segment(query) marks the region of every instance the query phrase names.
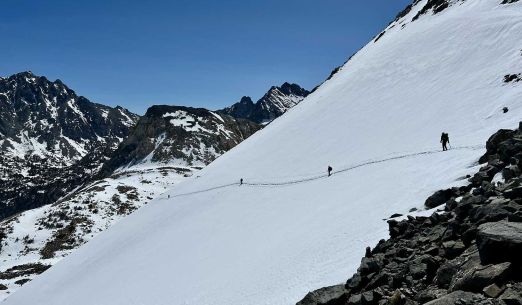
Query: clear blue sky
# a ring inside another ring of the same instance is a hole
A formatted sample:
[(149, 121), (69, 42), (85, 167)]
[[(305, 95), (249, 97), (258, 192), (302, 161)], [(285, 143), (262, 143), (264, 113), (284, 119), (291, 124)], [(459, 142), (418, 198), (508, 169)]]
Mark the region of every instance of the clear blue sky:
[(0, 34), (2, 38), (0, 49), (0, 76), (6, 76), (18, 72), (28, 70), (53, 80), (59, 78), (78, 93), (94, 101), (111, 105), (120, 105), (141, 114), (152, 104), (176, 104), (216, 109), (234, 103), (245, 94), (257, 99), (272, 85), (279, 85), (285, 81), (297, 83), (309, 89), (324, 80), (333, 68), (341, 64), (387, 25), (412, 0), (181, 0), (141, 1), (107, 0), (72, 1), (44, 0), (3, 0), (0, 6)]

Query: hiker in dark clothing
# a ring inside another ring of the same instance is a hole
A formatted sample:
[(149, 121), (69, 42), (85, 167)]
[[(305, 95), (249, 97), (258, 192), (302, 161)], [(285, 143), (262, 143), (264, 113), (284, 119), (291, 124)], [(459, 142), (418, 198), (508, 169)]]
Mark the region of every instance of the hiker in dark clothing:
[(243, 178), (241, 178), (240, 181), (240, 186), (243, 185)]
[(331, 166), (328, 166), (328, 177), (330, 177), (333, 169)]
[(440, 142), (442, 143), (443, 151), (447, 151), (448, 150), (447, 145), (449, 142), (449, 134), (444, 132), (443, 132), (441, 136), (441, 138)]

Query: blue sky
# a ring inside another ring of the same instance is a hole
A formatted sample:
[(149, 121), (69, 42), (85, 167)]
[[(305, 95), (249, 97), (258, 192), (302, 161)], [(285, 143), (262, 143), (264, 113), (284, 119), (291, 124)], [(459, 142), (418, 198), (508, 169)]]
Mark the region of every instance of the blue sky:
[(5, 76), (18, 72), (28, 70), (53, 80), (59, 78), (78, 93), (94, 101), (111, 105), (120, 105), (141, 114), (152, 104), (173, 104), (216, 109), (232, 104), (245, 94), (257, 99), (273, 85), (279, 85), (285, 81), (297, 83), (309, 89), (324, 80), (333, 68), (341, 64), (387, 25), (412, 0), (183, 0), (141, 1), (105, 0), (73, 1), (3, 0), (0, 6), (0, 33), (3, 42), (0, 48), (0, 75)]

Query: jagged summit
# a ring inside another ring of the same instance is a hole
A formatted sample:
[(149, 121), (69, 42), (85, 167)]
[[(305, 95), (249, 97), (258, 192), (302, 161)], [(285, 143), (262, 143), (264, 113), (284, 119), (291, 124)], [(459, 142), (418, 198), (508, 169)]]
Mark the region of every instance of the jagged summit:
[(299, 85), (286, 82), (280, 86), (272, 86), (264, 96), (255, 103), (254, 103), (250, 97), (245, 96), (237, 103), (229, 107), (219, 111), (237, 118), (242, 118), (251, 120), (259, 124), (265, 124), (280, 116), (289, 109), (296, 105), (310, 93), (307, 90), (302, 88)]
[(40, 206), (54, 201), (67, 189), (89, 175), (84, 171), (95, 172), (109, 154), (114, 151), (136, 122), (138, 116), (122, 108), (114, 108), (94, 103), (76, 93), (60, 81), (52, 82), (42, 76), (36, 76), (30, 70), (9, 76), (0, 80), (0, 168), (2, 172), (0, 179), (0, 219), (26, 209)]

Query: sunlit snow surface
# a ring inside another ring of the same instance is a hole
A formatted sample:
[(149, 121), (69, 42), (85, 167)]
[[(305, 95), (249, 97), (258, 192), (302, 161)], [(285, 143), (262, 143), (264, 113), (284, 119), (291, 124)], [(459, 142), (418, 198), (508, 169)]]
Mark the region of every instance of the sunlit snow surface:
[[(6, 304), (112, 304), (221, 304), (293, 304), (311, 290), (345, 281), (357, 268), (365, 247), (387, 236), (387, 225), (382, 219), (394, 213), (405, 213), (412, 207), (421, 208), (426, 197), (439, 188), (463, 184), (458, 179), (477, 170), (475, 163), (484, 149), (457, 149), (442, 153), (426, 154), (363, 166), (322, 179), (279, 187), (234, 186), (182, 197), (173, 196), (240, 181), (286, 181), (323, 174), (329, 164), (335, 169), (400, 155), (438, 149), (441, 131), (449, 132), (453, 147), (484, 145), (487, 138), (499, 128), (515, 128), (522, 117), (522, 83), (503, 84), (503, 75), (522, 72), (522, 2), (499, 6), (500, 0), (470, 0), (458, 3), (437, 15), (428, 14), (402, 28), (397, 23), (376, 43), (372, 42), (349, 61), (338, 74), (290, 111), (198, 173), (199, 177), (189, 179), (102, 234), (8, 298)], [(404, 20), (410, 20), (425, 1), (421, 1)], [(511, 109), (506, 115), (500, 110), (505, 106)]]

